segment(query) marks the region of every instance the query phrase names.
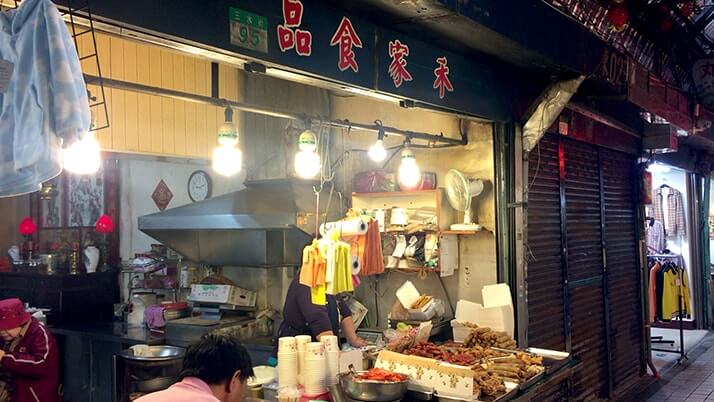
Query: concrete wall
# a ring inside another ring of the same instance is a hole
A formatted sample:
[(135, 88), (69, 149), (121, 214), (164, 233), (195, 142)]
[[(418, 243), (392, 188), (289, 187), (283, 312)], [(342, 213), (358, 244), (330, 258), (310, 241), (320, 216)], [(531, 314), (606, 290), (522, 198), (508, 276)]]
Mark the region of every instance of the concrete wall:
[(22, 237), (18, 234), (18, 226), (23, 217), (30, 215), (30, 201), (28, 195), (15, 197), (0, 198), (0, 255), (5, 255), (10, 246), (18, 244), (22, 241)]

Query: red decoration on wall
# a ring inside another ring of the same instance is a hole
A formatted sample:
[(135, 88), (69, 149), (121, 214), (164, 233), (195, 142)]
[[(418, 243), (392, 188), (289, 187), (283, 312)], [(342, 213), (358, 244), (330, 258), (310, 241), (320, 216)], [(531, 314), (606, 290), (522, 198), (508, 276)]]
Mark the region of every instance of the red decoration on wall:
[(173, 197), (173, 195), (171, 191), (164, 181), (160, 180), (152, 194), (152, 198), (156, 205), (161, 211), (165, 210), (168, 205)]
[(620, 31), (624, 29), (627, 25), (629, 21), (629, 13), (626, 4), (623, 2), (619, 3), (614, 3), (611, 7), (608, 12), (608, 16), (610, 20), (613, 30)]
[(359, 68), (353, 49), (353, 47), (362, 48), (362, 42), (355, 30), (350, 19), (343, 16), (340, 24), (331, 39), (330, 44), (332, 46), (339, 45), (339, 56), (338, 67), (341, 71), (345, 71), (347, 68), (351, 68), (354, 72), (358, 72)]
[(20, 222), (19, 227), (19, 233), (23, 236), (30, 236), (34, 234), (36, 232), (37, 228), (35, 224), (30, 217), (26, 217)]
[(390, 41), (388, 47), (389, 57), (393, 59), (388, 68), (389, 74), (393, 81), (396, 88), (400, 87), (404, 81), (412, 81), (412, 77), (406, 68), (407, 64), (405, 57), (409, 55), (409, 48), (407, 44), (403, 44), (398, 40)]
[(437, 58), (438, 67), (434, 71), (436, 78), (433, 84), (433, 89), (439, 89), (439, 93), (440, 99), (444, 98), (446, 91), (453, 92), (454, 88), (448, 76), (449, 72), (448, 61), (446, 57)]
[(104, 214), (99, 217), (95, 225), (95, 229), (98, 233), (107, 234), (111, 233), (115, 230), (115, 225), (112, 219), (108, 215)]

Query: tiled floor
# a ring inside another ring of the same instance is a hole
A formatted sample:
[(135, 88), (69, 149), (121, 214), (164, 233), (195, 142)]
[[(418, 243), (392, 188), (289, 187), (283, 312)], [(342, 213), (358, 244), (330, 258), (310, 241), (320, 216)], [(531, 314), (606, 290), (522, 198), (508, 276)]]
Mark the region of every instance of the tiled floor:
[(714, 401), (714, 346), (710, 346), (707, 350), (697, 356), (690, 356), (691, 360), (680, 366), (675, 367), (669, 372), (664, 373), (663, 378), (656, 385), (659, 389), (646, 400), (653, 402), (668, 401), (689, 401), (693, 402), (704, 401)]

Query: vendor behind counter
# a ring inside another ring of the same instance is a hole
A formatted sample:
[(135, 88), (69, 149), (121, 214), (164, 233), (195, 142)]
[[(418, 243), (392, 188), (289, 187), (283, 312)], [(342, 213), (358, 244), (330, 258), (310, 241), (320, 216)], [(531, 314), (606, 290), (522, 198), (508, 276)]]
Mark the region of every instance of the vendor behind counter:
[[(299, 282), (299, 275), (295, 276), (289, 287), (283, 309), (284, 320), (279, 330), (279, 337), (284, 337), (302, 335), (311, 335), (315, 341), (324, 336), (338, 335), (341, 328), (343, 335), (352, 346), (357, 347), (367, 346), (367, 341), (357, 336), (351, 312), (342, 297), (333, 295), (327, 295), (327, 305), (314, 304), (312, 300), (311, 288)], [(277, 349), (273, 352), (277, 354)]]

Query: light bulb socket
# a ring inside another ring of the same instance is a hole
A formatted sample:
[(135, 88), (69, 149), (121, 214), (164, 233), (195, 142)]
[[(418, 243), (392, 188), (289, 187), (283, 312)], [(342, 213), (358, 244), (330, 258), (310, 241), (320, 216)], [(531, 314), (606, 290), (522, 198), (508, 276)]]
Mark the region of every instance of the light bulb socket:
[(227, 106), (224, 112), (224, 116), (226, 124), (227, 123), (232, 123), (233, 121), (233, 111), (231, 107)]
[(379, 140), (383, 140), (385, 136), (385, 131), (382, 123), (381, 120), (375, 120), (375, 124), (377, 125), (378, 129), (377, 139)]
[(406, 162), (414, 162), (416, 161), (416, 157), (413, 151), (407, 146), (405, 146), (405, 147), (402, 151), (401, 156), (401, 160), (403, 163)]
[(300, 151), (314, 152), (317, 148), (317, 140), (316, 136), (314, 132), (306, 128), (300, 135), (298, 139), (298, 147)]

